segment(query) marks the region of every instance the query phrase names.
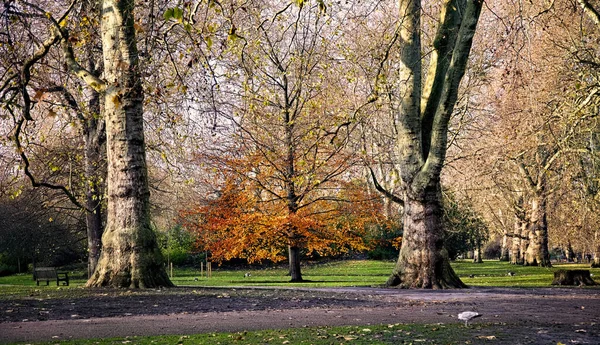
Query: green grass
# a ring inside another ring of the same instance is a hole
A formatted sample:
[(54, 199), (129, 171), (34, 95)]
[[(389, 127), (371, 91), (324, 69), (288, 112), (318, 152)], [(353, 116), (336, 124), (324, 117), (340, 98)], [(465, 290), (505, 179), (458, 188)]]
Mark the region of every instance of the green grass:
[[(382, 286), (394, 267), (394, 262), (386, 261), (362, 260), (349, 260), (307, 265), (303, 269), (303, 276), (306, 282), (290, 284), (285, 267), (241, 270), (224, 269), (215, 265), (212, 272), (212, 277), (202, 276), (199, 269), (185, 268), (175, 269), (172, 280), (175, 285), (182, 286), (213, 287), (218, 286), (228, 287), (239, 286), (266, 286), (279, 287), (284, 286), (309, 287)], [(553, 278), (553, 272), (558, 269), (589, 269), (594, 275), (597, 280), (600, 275), (600, 269), (591, 269), (588, 265), (578, 264), (557, 264), (551, 268), (516, 266), (505, 262), (491, 261), (485, 261), (477, 264), (470, 261), (459, 261), (452, 264), (456, 272), (463, 281), (470, 286), (501, 287), (549, 287)], [(56, 283), (46, 286), (42, 283), (39, 288), (31, 278), (31, 274), (19, 274), (0, 278), (0, 295), (4, 296), (19, 295), (41, 291), (57, 290)], [(86, 280), (82, 278), (84, 272), (71, 272), (70, 276), (74, 277), (69, 287), (61, 286), (58, 290), (67, 290), (83, 286)], [(508, 276), (508, 271), (515, 272), (515, 276)], [(245, 273), (250, 273), (250, 277), (244, 277)]]
[[(512, 265), (506, 262), (490, 261), (485, 261), (482, 263), (474, 263), (470, 261), (464, 261), (460, 262), (455, 262), (452, 266), (463, 282), (470, 286), (501, 287), (549, 287), (553, 279), (555, 271), (561, 269), (589, 269), (593, 274), (597, 282), (600, 275), (600, 269), (596, 268), (591, 269), (589, 264), (555, 264), (550, 268), (528, 266)], [(515, 276), (509, 276), (508, 272), (513, 272)], [(473, 274), (473, 278), (469, 277)]]
[(442, 344), (446, 345), (455, 344), (475, 343), (484, 339), (493, 339), (501, 337), (493, 325), (484, 324), (466, 328), (460, 324), (444, 325), (406, 325), (397, 324), (393, 325), (363, 326), (329, 327), (321, 327), (230, 333), (214, 333), (191, 335), (139, 337), (42, 342), (34, 344), (43, 344), (120, 345), (124, 344), (137, 345), (162, 344), (244, 344), (308, 344), (319, 345), (342, 344), (362, 345), (405, 344)]
[[(293, 286), (306, 287), (335, 287), (358, 286), (371, 286), (384, 284), (394, 265), (390, 262), (369, 260), (350, 260), (348, 261), (339, 261), (321, 264), (306, 265), (303, 269), (303, 277), (307, 282), (293, 284)], [(212, 277), (201, 276), (199, 270), (175, 270), (172, 280), (176, 285), (221, 286), (290, 286), (287, 269), (282, 267), (276, 268), (240, 270), (227, 270), (215, 267), (212, 272)], [(245, 277), (245, 273), (250, 273), (250, 277)]]

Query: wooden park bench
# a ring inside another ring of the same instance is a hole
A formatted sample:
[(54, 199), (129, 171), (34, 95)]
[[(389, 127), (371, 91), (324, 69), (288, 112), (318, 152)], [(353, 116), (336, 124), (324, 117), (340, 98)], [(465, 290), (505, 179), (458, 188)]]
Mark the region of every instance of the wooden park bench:
[(46, 281), (46, 285), (49, 285), (49, 281), (53, 281), (56, 280), (57, 286), (59, 286), (59, 282), (63, 281), (65, 285), (69, 286), (69, 278), (67, 272), (59, 272), (53, 267), (36, 267), (34, 270), (34, 278), (38, 286), (40, 281)]

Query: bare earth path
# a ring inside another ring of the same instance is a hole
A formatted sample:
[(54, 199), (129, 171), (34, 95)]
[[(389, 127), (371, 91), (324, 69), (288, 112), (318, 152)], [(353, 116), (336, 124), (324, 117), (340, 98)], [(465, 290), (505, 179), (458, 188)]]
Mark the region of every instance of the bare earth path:
[(475, 322), (491, 325), (491, 329), (504, 332), (493, 344), (555, 344), (559, 343), (600, 344), (600, 289), (562, 288), (530, 289), (480, 288), (444, 291), (424, 291), (366, 288), (309, 289), (231, 288), (221, 289), (177, 288), (175, 289), (143, 291), (115, 290), (75, 290), (64, 298), (46, 298), (42, 295), (33, 295), (25, 299), (0, 299), (0, 343), (69, 339), (118, 337), (136, 335), (191, 334), (210, 332), (290, 328), (311, 326), (362, 325), (401, 323), (457, 323), (456, 315), (461, 311), (474, 310), (484, 315)]

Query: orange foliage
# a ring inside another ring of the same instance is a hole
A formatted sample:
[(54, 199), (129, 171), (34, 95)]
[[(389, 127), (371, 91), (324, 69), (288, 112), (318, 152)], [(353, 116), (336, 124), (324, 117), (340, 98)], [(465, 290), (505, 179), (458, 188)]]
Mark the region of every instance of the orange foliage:
[(365, 186), (349, 183), (339, 187), (336, 197), (316, 198), (294, 213), (290, 213), (283, 200), (262, 201), (258, 189), (252, 183), (229, 178), (225, 183), (219, 196), (205, 203), (180, 212), (181, 221), (185, 228), (197, 234), (198, 241), (196, 245), (199, 250), (211, 252), (212, 260), (219, 262), (236, 258), (245, 259), (249, 262), (259, 262), (265, 260), (276, 262), (287, 259), (287, 245), (300, 246), (308, 256), (316, 254), (324, 256), (335, 255), (353, 250), (359, 252), (370, 248), (364, 239), (371, 226), (389, 226), (388, 221), (381, 213), (382, 204), (377, 193), (372, 199), (367, 195)]

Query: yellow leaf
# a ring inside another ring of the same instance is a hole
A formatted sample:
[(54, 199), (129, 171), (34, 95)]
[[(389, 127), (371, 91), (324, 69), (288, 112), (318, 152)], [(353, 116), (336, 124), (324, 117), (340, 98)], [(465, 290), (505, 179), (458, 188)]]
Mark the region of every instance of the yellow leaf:
[(143, 25), (141, 25), (137, 23), (135, 23), (134, 26), (135, 31), (137, 32), (144, 33), (145, 31), (142, 26)]
[(38, 101), (39, 101), (43, 98), (44, 92), (40, 90), (36, 90), (34, 97), (33, 95), (33, 100)]
[(63, 28), (67, 25), (67, 17), (65, 17), (59, 24), (60, 27)]
[(112, 97), (112, 101), (116, 107), (120, 107), (121, 103), (120, 95), (117, 94)]

